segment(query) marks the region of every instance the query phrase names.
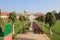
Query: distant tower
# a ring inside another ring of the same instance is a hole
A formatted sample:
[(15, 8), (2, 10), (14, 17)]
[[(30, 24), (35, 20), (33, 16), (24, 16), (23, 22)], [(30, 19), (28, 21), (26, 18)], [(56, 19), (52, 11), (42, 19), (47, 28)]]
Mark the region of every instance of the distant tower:
[(29, 11), (28, 10), (24, 10), (24, 14), (27, 14)]
[(28, 10), (24, 10), (24, 16), (27, 17), (29, 12)]

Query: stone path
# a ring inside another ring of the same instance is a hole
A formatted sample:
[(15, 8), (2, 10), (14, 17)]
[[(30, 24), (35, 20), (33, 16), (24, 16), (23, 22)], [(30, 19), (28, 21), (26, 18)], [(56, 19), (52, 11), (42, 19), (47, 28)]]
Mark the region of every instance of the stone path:
[(30, 28), (30, 32), (29, 32), (26, 34), (18, 34), (15, 39), (12, 40), (50, 40), (50, 38), (45, 34), (35, 34), (32, 32), (32, 28)]

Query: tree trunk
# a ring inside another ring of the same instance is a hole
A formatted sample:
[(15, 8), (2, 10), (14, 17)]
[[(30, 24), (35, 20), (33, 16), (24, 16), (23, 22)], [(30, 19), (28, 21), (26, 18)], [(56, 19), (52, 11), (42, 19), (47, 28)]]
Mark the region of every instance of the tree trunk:
[(14, 23), (12, 23), (13, 31), (13, 35), (14, 33)]
[(50, 26), (49, 28), (49, 32), (52, 36), (52, 30)]

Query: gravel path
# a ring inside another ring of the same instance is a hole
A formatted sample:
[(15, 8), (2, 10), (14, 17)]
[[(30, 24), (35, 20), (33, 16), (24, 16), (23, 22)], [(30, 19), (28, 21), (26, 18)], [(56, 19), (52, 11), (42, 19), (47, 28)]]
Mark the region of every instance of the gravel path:
[(15, 39), (12, 40), (50, 40), (50, 38), (45, 34), (35, 34), (32, 32), (32, 28), (30, 28), (30, 32), (29, 32), (26, 34), (18, 34)]

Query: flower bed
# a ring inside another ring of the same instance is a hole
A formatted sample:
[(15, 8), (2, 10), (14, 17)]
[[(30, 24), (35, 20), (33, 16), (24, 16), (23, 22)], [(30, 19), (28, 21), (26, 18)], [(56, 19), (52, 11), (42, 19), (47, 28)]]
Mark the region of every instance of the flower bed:
[(32, 25), (33, 27), (34, 33), (39, 33), (43, 34), (43, 32), (39, 27), (39, 25), (35, 22), (34, 21)]

